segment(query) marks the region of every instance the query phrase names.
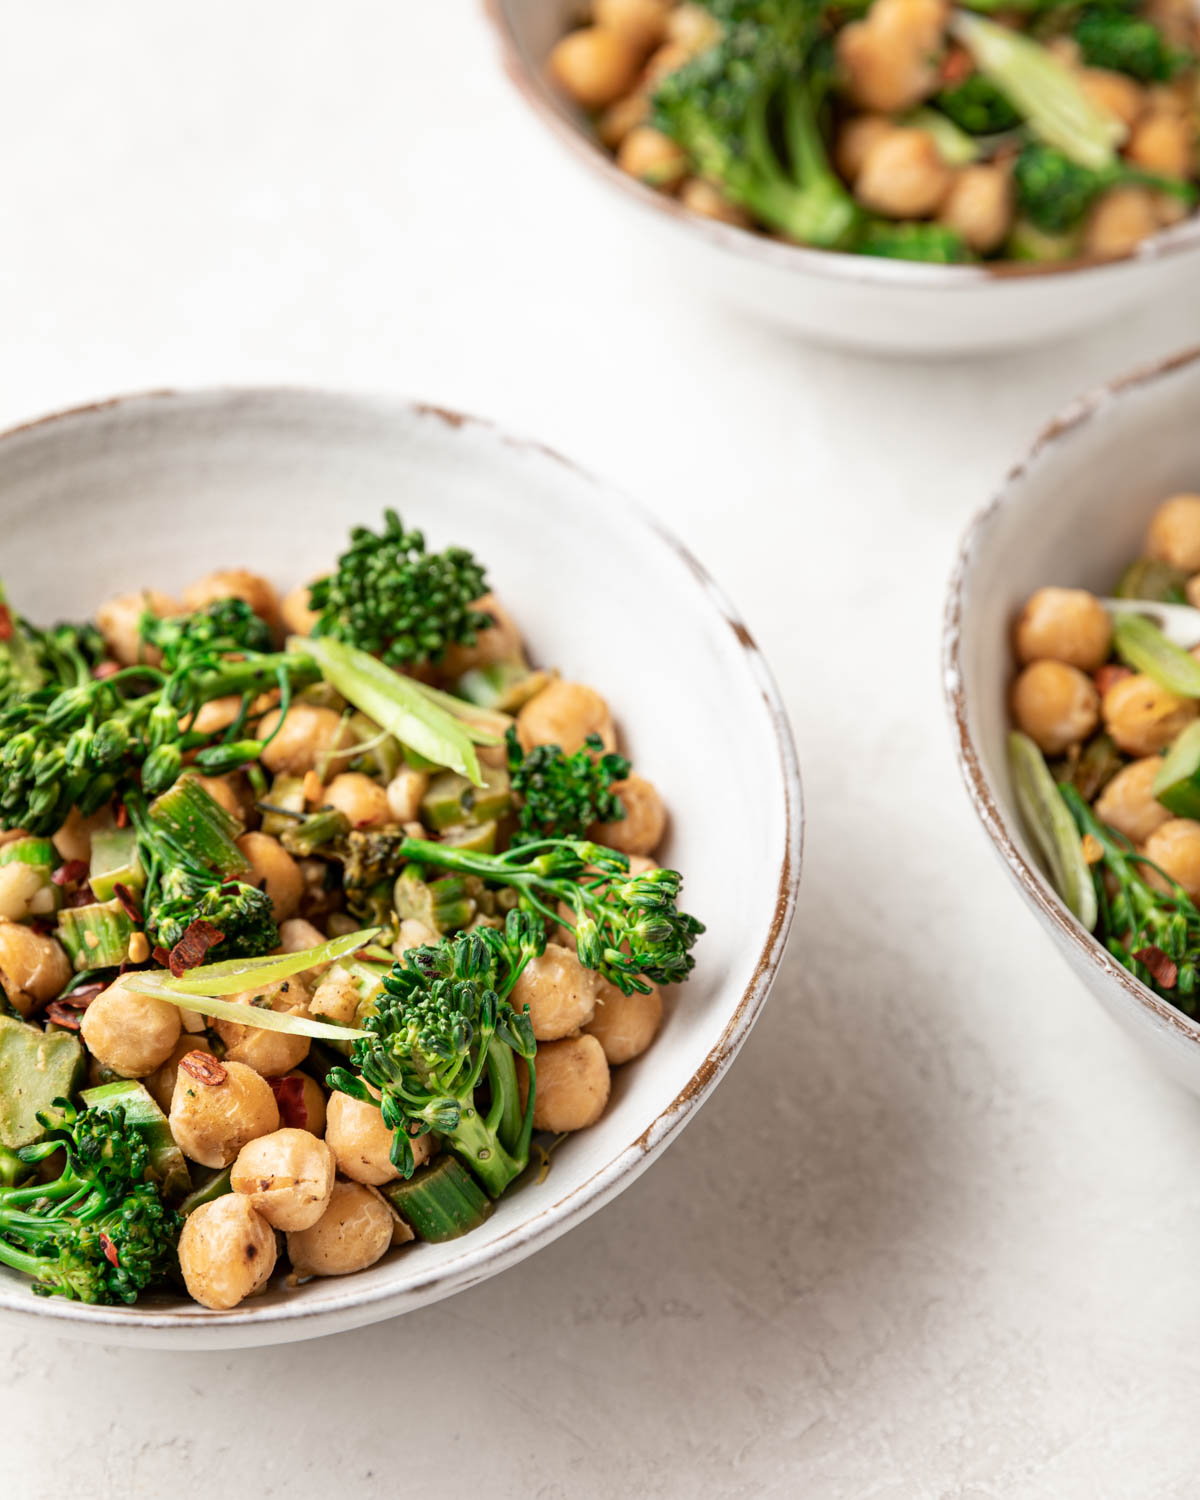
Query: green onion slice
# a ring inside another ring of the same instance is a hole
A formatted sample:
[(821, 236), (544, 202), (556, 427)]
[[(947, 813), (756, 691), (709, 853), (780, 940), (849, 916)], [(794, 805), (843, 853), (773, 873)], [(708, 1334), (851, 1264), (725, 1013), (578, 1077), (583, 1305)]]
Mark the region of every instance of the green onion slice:
[(1079, 831), (1037, 745), (1025, 734), (1013, 731), (1008, 738), (1008, 761), (1018, 804), (1026, 825), (1046, 861), (1054, 887), (1074, 916), (1090, 930), (1095, 927), (1099, 913), (1093, 877), (1084, 857)]
[(127, 975), (125, 982), (126, 987), (144, 995), (169, 1002), (181, 1009), (255, 1028), (328, 1040), (353, 1040), (368, 1037), (367, 1032), (298, 1015), (212, 997), (181, 993), (167, 988), (165, 983), (155, 983), (151, 975)]
[(1117, 615), (1114, 627), (1114, 643), (1116, 651), (1127, 664), (1151, 677), (1162, 686), (1181, 697), (1200, 698), (1200, 661), (1168, 639), (1159, 628), (1143, 615), (1131, 612)]
[(228, 960), (195, 967), (180, 976), (155, 976), (155, 982), (177, 994), (210, 996), (239, 994), (258, 985), (272, 984), (322, 964), (332, 963), (373, 942), (381, 930), (376, 927), (364, 929), (333, 939), (307, 950)]

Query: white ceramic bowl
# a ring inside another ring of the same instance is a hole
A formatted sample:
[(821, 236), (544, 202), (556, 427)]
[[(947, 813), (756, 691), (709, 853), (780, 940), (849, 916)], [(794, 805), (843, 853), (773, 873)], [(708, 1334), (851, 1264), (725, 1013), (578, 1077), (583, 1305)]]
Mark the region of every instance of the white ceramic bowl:
[(1028, 457), (1013, 470), (1003, 490), (972, 524), (964, 543), (948, 598), (944, 647), (945, 686), (960, 766), (972, 803), (1011, 875), (1065, 958), (1112, 1017), (1173, 1076), (1200, 1094), (1200, 1027), (1135, 979), (1070, 915), (1048, 882), (1018, 815), (1006, 766), (1005, 740), (1010, 726), (1007, 698), (1012, 677), (1011, 626), (1028, 594), (1041, 585), (1083, 586), (1106, 595), (1129, 560), (1138, 555), (1149, 516), (1167, 495), (1200, 489), (1200, 349), (1108, 385), (1067, 409), (1047, 427)]
[(979, 352), (1049, 341), (1113, 319), (1123, 311), (1152, 297), (1185, 296), (1200, 274), (1200, 221), (1195, 217), (1144, 242), (1134, 254), (1111, 262), (1078, 261), (1054, 266), (932, 266), (804, 248), (705, 219), (619, 170), (592, 134), (586, 119), (547, 82), (545, 62), (555, 42), (578, 20), (576, 0), (482, 0), (497, 34), (508, 74), (536, 114), (589, 170), (597, 186), (596, 213), (622, 213), (629, 228), (631, 255), (644, 245), (700, 290), (724, 296), (765, 319), (824, 343), (897, 353), (944, 354)]
[(800, 785), (789, 727), (770, 674), (745, 627), (700, 565), (643, 510), (546, 450), (450, 412), (397, 402), (296, 389), (137, 395), (51, 417), (0, 436), (0, 517), (3, 575), (16, 608), (38, 620), (87, 615), (107, 595), (153, 583), (170, 590), (215, 567), (245, 564), (288, 586), (330, 566), (354, 522), (377, 523), (385, 506), (395, 506), (436, 544), (459, 542), (474, 549), (522, 627), (534, 657), (600, 689), (611, 701), (628, 754), (662, 789), (672, 817), (664, 858), (685, 872), (685, 906), (706, 921), (692, 981), (668, 994), (664, 1030), (644, 1058), (615, 1072), (612, 1102), (600, 1124), (562, 1144), (544, 1181), (508, 1194), (480, 1230), (446, 1245), (411, 1245), (359, 1275), (272, 1290), (231, 1313), (213, 1313), (178, 1298), (110, 1310), (33, 1297), (24, 1278), (0, 1274), (0, 1314), (58, 1334), (172, 1347), (226, 1347), (305, 1338), (390, 1317), (474, 1284), (547, 1244), (627, 1186), (682, 1128), (727, 1069), (762, 1007), (783, 951), (799, 881), (802, 819)]

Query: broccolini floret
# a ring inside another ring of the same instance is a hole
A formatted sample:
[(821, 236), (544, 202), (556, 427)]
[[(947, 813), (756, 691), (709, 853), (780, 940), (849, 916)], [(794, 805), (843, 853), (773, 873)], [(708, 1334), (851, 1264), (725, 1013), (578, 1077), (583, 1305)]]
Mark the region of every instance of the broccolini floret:
[(588, 736), (585, 746), (568, 757), (557, 744), (539, 745), (524, 753), (514, 729), (508, 729), (506, 741), (511, 790), (520, 796), (518, 824), (510, 843), (515, 846), (550, 837), (582, 837), (594, 823), (615, 821), (624, 818), (624, 809), (617, 794), (611, 790), (613, 783), (629, 776), (630, 762), (618, 753), (605, 753), (599, 735)]
[(1053, 147), (1037, 142), (1029, 142), (1020, 152), (1014, 166), (1014, 183), (1020, 210), (1039, 230), (1052, 235), (1068, 233), (1079, 225), (1096, 199), (1109, 188), (1122, 183), (1142, 184), (1170, 194), (1188, 204), (1195, 204), (1197, 189), (1184, 181), (1152, 175), (1130, 167), (1122, 162), (1097, 170), (1078, 164)]
[(1088, 66), (1124, 73), (1144, 84), (1167, 82), (1194, 60), (1188, 54), (1172, 46), (1154, 24), (1141, 16), (1105, 7), (1097, 7), (1086, 10), (1072, 33)]

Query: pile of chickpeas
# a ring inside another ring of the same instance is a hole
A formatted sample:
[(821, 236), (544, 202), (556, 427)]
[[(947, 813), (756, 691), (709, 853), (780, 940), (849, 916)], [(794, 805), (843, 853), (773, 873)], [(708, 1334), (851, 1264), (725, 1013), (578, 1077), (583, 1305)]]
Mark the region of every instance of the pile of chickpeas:
[[(1119, 833), (1187, 892), (1193, 901), (1200, 902), (1200, 821), (1176, 816), (1154, 798), (1154, 784), (1164, 753), (1200, 713), (1200, 701), (1175, 695), (1152, 678), (1111, 661), (1112, 621), (1098, 599), (1084, 589), (1042, 588), (1028, 599), (1015, 624), (1014, 645), (1021, 668), (1011, 690), (1013, 720), (1051, 759), (1066, 758), (1067, 769), (1096, 734), (1106, 734), (1119, 753), (1120, 765), (1093, 798), (1096, 817)], [(1180, 494), (1167, 499), (1153, 515), (1144, 541), (1144, 556), (1178, 571), (1189, 602), (1200, 608), (1200, 494)], [(1200, 660), (1200, 644), (1191, 653)]]
[[(141, 1080), (168, 1117), (171, 1134), (188, 1161), (206, 1169), (230, 1169), (229, 1192), (191, 1210), (179, 1243), (180, 1265), (190, 1296), (210, 1309), (230, 1309), (266, 1286), (284, 1249), (294, 1278), (343, 1275), (367, 1268), (414, 1234), (378, 1189), (401, 1176), (388, 1157), (392, 1138), (377, 1107), (328, 1090), (304, 1068), (311, 1046), (309, 1038), (198, 1015), (133, 990), (126, 976), (116, 977), (85, 1009), (80, 1028), (93, 1083), (117, 1077)], [(659, 989), (628, 996), (579, 962), (571, 934), (562, 927), (521, 976), (511, 997), (518, 1009), (528, 1005), (537, 1046), (534, 1127), (557, 1135), (586, 1128), (600, 1119), (610, 1097), (611, 1071), (644, 1053), (659, 1030), (664, 1009)], [(355, 736), (336, 708), (297, 700), (261, 759), (265, 771), (303, 777), (308, 809), (335, 806), (359, 829), (398, 824), (417, 837), (434, 838), (417, 819), (429, 776), (405, 766), (389, 781), (344, 767), (355, 754)], [(237, 841), (252, 870), (245, 878), (270, 894), (283, 952), (302, 952), (324, 942), (332, 917), (324, 862), (294, 858), (277, 838), (261, 831), (253, 793), (243, 772), (197, 779), (245, 829)], [(268, 581), (241, 569), (212, 574), (185, 591), (180, 602), (154, 589), (110, 600), (96, 619), (113, 660), (127, 666), (146, 658), (137, 629), (144, 607), (164, 616), (230, 597), (243, 599), (278, 632), (310, 633), (307, 585), (280, 599)], [(515, 729), (524, 748), (553, 743), (570, 755), (596, 733), (609, 751), (619, 743), (609, 706), (593, 688), (552, 677), (518, 710)], [(73, 973), (58, 940), (16, 919), (20, 905), (6, 906), (5, 869), (0, 865), (0, 974), (27, 1016), (63, 992)], [(360, 995), (340, 971), (327, 965), (230, 998), (249, 1007), (355, 1024)], [(612, 787), (624, 805), (624, 819), (590, 828), (591, 839), (628, 854), (634, 873), (656, 868), (652, 857), (665, 832), (666, 812), (655, 786), (636, 773)], [(466, 670), (523, 657), (520, 634), (498, 599), (488, 594), (476, 604), (494, 619), (470, 647), (454, 646), (440, 665), (436, 678), (448, 687)], [(88, 861), (94, 820), (73, 815), (53, 839), (61, 859)], [(239, 698), (206, 704), (200, 724), (214, 730), (234, 721)], [(394, 952), (439, 940), (423, 922), (405, 919)], [(412, 1142), (418, 1169), (438, 1151), (435, 1136)], [(259, 733), (270, 735), (280, 715), (267, 696)], [(481, 750), (481, 761), (504, 764), (501, 747)]]
[[(835, 38), (840, 82), (830, 158), (860, 204), (871, 214), (897, 221), (934, 220), (956, 231), (968, 249), (980, 257), (1001, 255), (1016, 220), (1011, 146), (998, 147), (993, 158), (958, 166), (944, 160), (933, 134), (906, 119), (949, 81), (958, 81), (971, 69), (964, 52), (948, 39), (951, 0), (874, 0), (865, 16), (842, 27)], [(759, 227), (715, 185), (693, 172), (685, 151), (650, 123), (652, 95), (661, 79), (711, 46), (720, 29), (710, 12), (688, 0), (593, 0), (590, 21), (562, 38), (548, 58), (551, 79), (575, 104), (592, 115), (597, 136), (623, 170), (701, 215), (744, 228)], [(1128, 127), (1123, 153), (1129, 164), (1150, 173), (1184, 179), (1195, 176), (1197, 121), (1196, 79), (1193, 72), (1170, 84), (1144, 86), (1123, 73), (1083, 66), (1075, 41), (1060, 37), (1048, 45), (1074, 69), (1089, 98)], [(1086, 219), (1080, 251), (1099, 258), (1124, 255), (1149, 236), (1186, 216), (1187, 209), (1173, 197), (1137, 184), (1121, 184), (1100, 195)], [(1200, 23), (1188, 0), (1149, 0), (1142, 9), (1174, 45), (1189, 50), (1200, 45)]]

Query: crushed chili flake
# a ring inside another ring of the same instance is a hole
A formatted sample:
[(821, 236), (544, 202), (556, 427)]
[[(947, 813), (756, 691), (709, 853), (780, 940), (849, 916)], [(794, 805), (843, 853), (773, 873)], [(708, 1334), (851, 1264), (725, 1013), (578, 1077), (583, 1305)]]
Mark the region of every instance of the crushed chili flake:
[(53, 884), (60, 887), (77, 882), (87, 875), (89, 867), (87, 863), (81, 860), (71, 860), (63, 864), (52, 874), (51, 879)]
[(142, 913), (136, 898), (125, 884), (117, 882), (113, 887), (114, 894), (125, 912), (132, 922), (138, 924), (142, 923)]
[(198, 1082), (210, 1086), (217, 1086), (224, 1082), (228, 1076), (226, 1068), (210, 1053), (197, 1050), (185, 1054), (178, 1067)]
[(209, 950), (224, 941), (224, 933), (209, 922), (197, 919), (191, 923), (180, 939), (172, 948), (168, 956), (168, 964), (173, 976), (180, 977), (188, 970), (202, 964)]
[(47, 1020), (62, 1028), (74, 1031), (81, 1029), (82, 1011), (75, 1009), (65, 1002), (57, 999), (48, 1005), (45, 1013)]
[(108, 1262), (115, 1268), (119, 1266), (118, 1252), (115, 1244), (107, 1234), (101, 1231), (99, 1237), (101, 1247)]
[(1098, 692), (1103, 697), (1111, 687), (1121, 680), (1134, 675), (1131, 668), (1115, 663), (1107, 663), (1096, 670), (1093, 674), (1093, 680)]
[(0, 642), (8, 641), (13, 637), (14, 627), (11, 611), (6, 604), (0, 603)]
[(268, 1080), (276, 1100), (282, 1125), (289, 1128), (306, 1129), (308, 1124), (308, 1112), (304, 1097), (304, 1080), (296, 1075), (286, 1075)]
[(156, 962), (162, 967), (169, 967), (170, 961), (170, 956), (166, 949), (160, 946), (156, 946), (152, 951), (152, 956)]
[(1165, 989), (1171, 989), (1175, 987), (1178, 977), (1178, 965), (1162, 950), (1156, 946), (1149, 946), (1134, 952), (1133, 958), (1144, 964), (1158, 983)]
[(110, 660), (104, 660), (97, 664), (93, 669), (91, 674), (94, 680), (104, 680), (113, 676), (122, 669), (118, 662)]
[(95, 904), (97, 899), (89, 883), (85, 881), (66, 897), (65, 904), (69, 907), (77, 907)]
[(115, 816), (115, 821), (117, 829), (122, 829), (128, 826), (129, 818), (128, 808), (123, 801), (117, 804)]

